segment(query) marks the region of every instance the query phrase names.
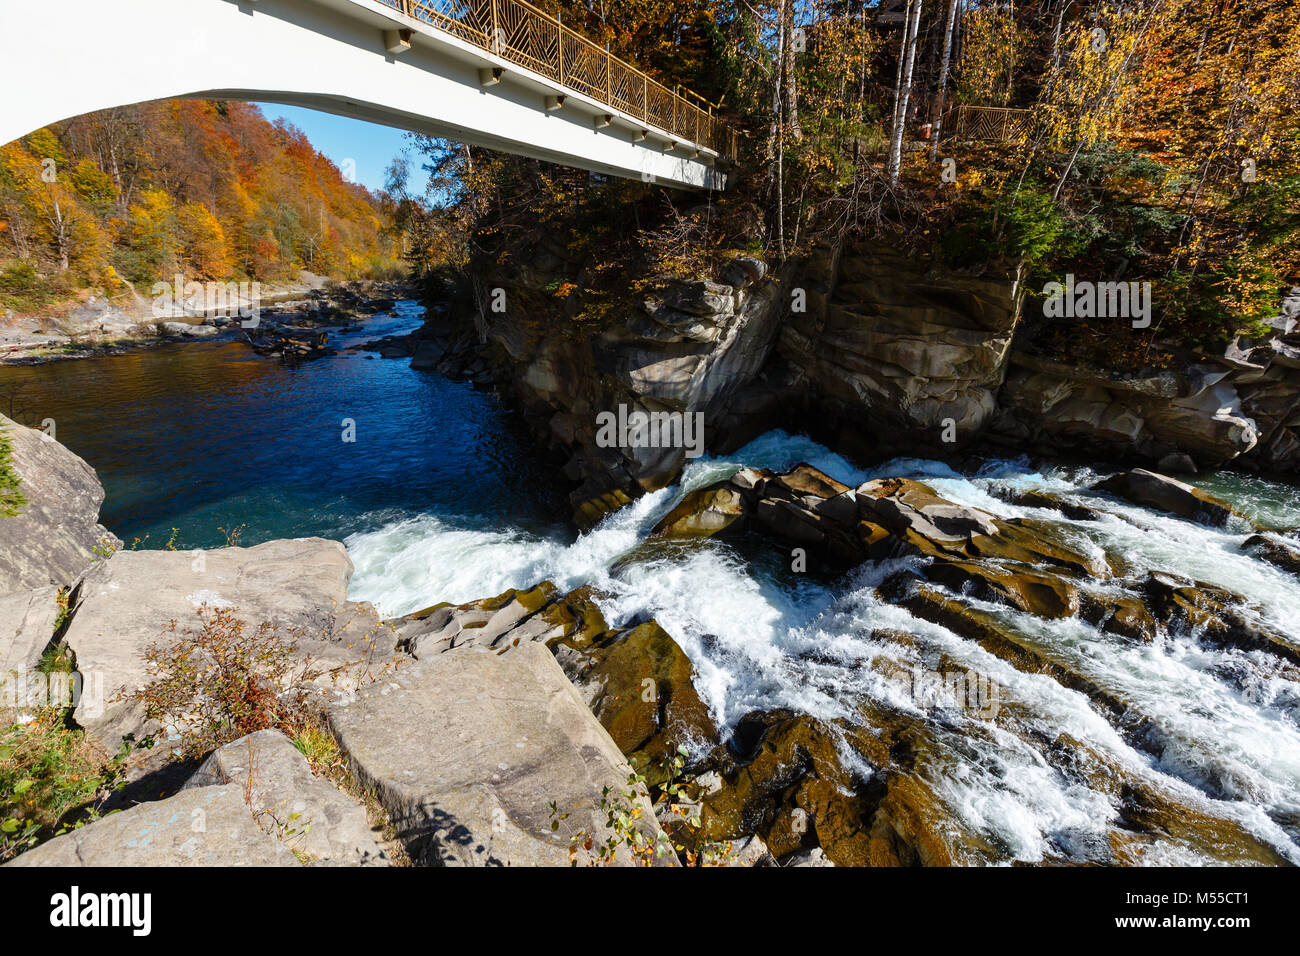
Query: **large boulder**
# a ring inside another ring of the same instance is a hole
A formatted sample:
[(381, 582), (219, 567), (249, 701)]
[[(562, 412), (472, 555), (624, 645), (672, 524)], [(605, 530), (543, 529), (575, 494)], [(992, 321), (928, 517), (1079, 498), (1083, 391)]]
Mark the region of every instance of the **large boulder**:
[[(73, 609), (64, 637), (83, 679), (83, 694), (74, 712), (74, 719), (113, 751), (124, 735), (145, 729), (139, 705), (118, 698), (145, 685), (148, 675), (143, 653), (152, 645), (169, 643), (192, 627), (202, 626), (199, 609), (227, 609), (252, 630), (267, 622), (284, 638), (316, 653), (347, 650), (336, 638), (342, 612), (347, 609), (347, 584), (354, 567), (340, 542), (310, 538), (271, 541), (254, 547), (190, 552), (150, 551), (119, 551), (93, 567), (76, 588)], [(175, 635), (169, 633), (173, 621), (178, 625)]]
[(97, 545), (117, 546), (120, 542), (98, 523), (98, 513), (105, 494), (94, 470), (86, 462), (41, 431), (27, 428), (0, 414), (0, 434), (11, 446), (10, 466), (20, 479), (20, 491), (27, 501), (15, 517), (0, 517), (0, 594), (24, 588), (71, 584), (93, 562)]
[(598, 605), (596, 592), (587, 586), (562, 595), (550, 581), (526, 590), (509, 590), (500, 595), (456, 606), (444, 603), (390, 623), (407, 651), (421, 659), (469, 647), (489, 648), (503, 655), (524, 643), (541, 642), (550, 648), (573, 684), (634, 769), (655, 786), (664, 780), (664, 761), (682, 744), (712, 746), (718, 733), (707, 708), (694, 689), (694, 666), (675, 640), (652, 619), (624, 627), (610, 627)]
[[(606, 835), (600, 805), (602, 790), (626, 788), (630, 769), (604, 727), (594, 718), (549, 651), (537, 642), (526, 642), (504, 654), (473, 645), (400, 666), (386, 680), (360, 689), (354, 699), (332, 702), (327, 711), (330, 726), (359, 779), (376, 793), (413, 860), (427, 864), (486, 866), (567, 865), (571, 838), (584, 831), (600, 842)], [(647, 802), (641, 800), (641, 828), (654, 841), (660, 832)], [(551, 804), (569, 816), (553, 831)]]
[(664, 534), (670, 537), (713, 536), (733, 525), (744, 516), (744, 499), (739, 490), (728, 485), (713, 485), (690, 493), (655, 525), (653, 534)]
[(265, 866), (292, 866), (298, 864), (289, 847), (258, 825), (245, 799), (243, 788), (236, 786), (211, 786), (185, 790), (162, 801), (145, 803), (109, 816), (40, 845), (20, 855), (7, 866), (110, 867)]
[(1228, 503), (1181, 481), (1144, 469), (1134, 469), (1109, 477), (1095, 486), (1097, 490), (1108, 492), (1138, 505), (1174, 514), (1188, 520), (1215, 527), (1223, 527), (1237, 514)]
[(262, 730), (229, 743), (211, 754), (185, 785), (185, 789), (230, 785), (243, 794), (254, 817), (295, 852), (299, 859), (342, 865), (387, 865), (387, 857), (369, 825), (365, 809), (325, 779), (315, 776), (303, 754), (278, 730)]
[(652, 619), (631, 627), (604, 631), (590, 640), (580, 634), (553, 639), (548, 644), (594, 714), (632, 765), (652, 785), (662, 785), (669, 775), (666, 763), (682, 745), (694, 749), (713, 746), (718, 732), (707, 707), (694, 688), (694, 665), (675, 640)]
[(841, 738), (834, 730), (815, 718), (783, 710), (745, 715), (738, 724), (731, 747), (719, 747), (709, 761), (716, 767), (702, 779), (711, 783), (702, 796), (702, 835), (709, 840), (732, 840), (757, 832), (776, 859), (818, 847), (838, 865), (866, 865), (869, 861), (871, 803), (866, 798), (865, 780), (848, 769), (840, 758)]

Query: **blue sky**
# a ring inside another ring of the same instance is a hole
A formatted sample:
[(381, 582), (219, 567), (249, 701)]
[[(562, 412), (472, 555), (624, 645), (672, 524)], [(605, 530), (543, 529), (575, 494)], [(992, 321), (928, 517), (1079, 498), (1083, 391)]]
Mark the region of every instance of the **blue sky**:
[(270, 122), (282, 118), (301, 129), (315, 148), (346, 172), (348, 160), (354, 164), (356, 181), (373, 190), (383, 189), (386, 170), (393, 158), (409, 147), (412, 151), (412, 180), (410, 186), (413, 195), (422, 195), (428, 178), (419, 167), (415, 153), (404, 131), (303, 108), (264, 103), (257, 103)]

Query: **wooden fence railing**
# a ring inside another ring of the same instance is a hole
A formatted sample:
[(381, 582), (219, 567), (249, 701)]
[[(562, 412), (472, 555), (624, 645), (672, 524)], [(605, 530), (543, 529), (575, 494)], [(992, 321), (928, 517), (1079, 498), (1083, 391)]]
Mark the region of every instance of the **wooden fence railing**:
[(677, 138), (714, 150), (723, 157), (734, 160), (737, 145), (735, 131), (713, 114), (656, 81), (523, 0), (379, 0), (382, 3), (493, 54), (630, 115)]
[(961, 104), (954, 107), (950, 113), (945, 115), (942, 126), (945, 135), (958, 140), (986, 142), (1020, 142), (1027, 138), (1031, 130), (1033, 110), (1025, 109), (974, 106)]

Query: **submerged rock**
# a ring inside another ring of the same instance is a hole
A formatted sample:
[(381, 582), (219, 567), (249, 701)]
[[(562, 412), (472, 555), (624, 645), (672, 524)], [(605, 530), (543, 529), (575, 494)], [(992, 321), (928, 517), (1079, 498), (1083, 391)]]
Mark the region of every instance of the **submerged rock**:
[(1168, 626), (1190, 630), (1205, 640), (1246, 650), (1263, 650), (1295, 663), (1300, 663), (1300, 647), (1265, 624), (1245, 600), (1226, 589), (1165, 572), (1150, 572), (1144, 583), (1146, 602), (1152, 613)]
[(1275, 537), (1267, 537), (1263, 535), (1253, 535), (1242, 544), (1242, 551), (1253, 558), (1270, 564), (1300, 578), (1300, 549)]
[(1007, 501), (1018, 506), (1044, 509), (1055, 511), (1072, 520), (1097, 520), (1103, 513), (1090, 507), (1066, 500), (1056, 495), (1040, 491), (1031, 490), (1005, 496)]

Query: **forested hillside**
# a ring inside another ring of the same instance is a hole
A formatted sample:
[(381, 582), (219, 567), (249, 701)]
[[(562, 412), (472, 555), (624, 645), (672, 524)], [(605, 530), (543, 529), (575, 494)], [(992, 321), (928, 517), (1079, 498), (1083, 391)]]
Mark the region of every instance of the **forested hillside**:
[(351, 182), (293, 126), (269, 123), (257, 107), (246, 103), (175, 100), (124, 107), (61, 122), (0, 148), (0, 307), (24, 312), (86, 291), (115, 295), (129, 283), (151, 285), (181, 272), (190, 280), (282, 280), (302, 269), (339, 278), (380, 277), (398, 268), (379, 197)]
[(679, 0), (610, 2), (593, 7), (576, 0), (543, 4), (654, 74), (690, 85), (741, 131), (742, 155), (729, 189), (708, 204), (643, 183), (607, 183), (585, 174), (428, 141), (425, 146), (453, 201), (426, 237), (436, 256), (487, 254), (503, 262), (542, 235), (566, 234), (571, 251), (588, 259), (581, 278), (555, 288), (576, 315), (601, 312), (601, 302), (655, 271), (706, 275), (713, 252), (741, 243), (779, 262), (851, 236), (883, 236), (917, 253), (934, 254), (953, 269), (980, 270), (997, 261), (1021, 266), (1033, 316), (1036, 290), (1072, 272), (1099, 281), (1150, 281), (1156, 319), (1141, 335), (1074, 323), (1052, 348), (1107, 352), (1107, 360), (1138, 364), (1152, 360), (1155, 339), (1208, 346), (1275, 313), (1279, 297), (1300, 281), (1300, 10), (1297, 0), (1141, 0), (1120, 4), (1043, 0), (1017, 4), (971, 0)]

